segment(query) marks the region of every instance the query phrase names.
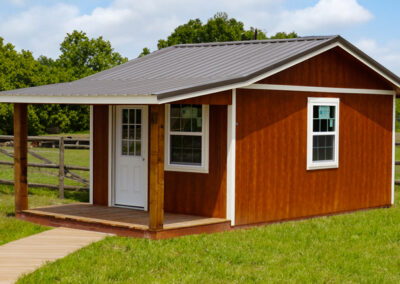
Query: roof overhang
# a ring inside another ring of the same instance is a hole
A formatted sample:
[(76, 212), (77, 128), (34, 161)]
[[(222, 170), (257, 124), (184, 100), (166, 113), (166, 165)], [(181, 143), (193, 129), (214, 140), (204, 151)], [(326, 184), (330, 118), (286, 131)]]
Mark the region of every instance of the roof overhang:
[(400, 78), (350, 43), (341, 37), (337, 36), (319, 46), (296, 55), (269, 67), (247, 76), (213, 83), (205, 85), (194, 86), (186, 89), (176, 89), (166, 90), (162, 93), (149, 95), (133, 95), (129, 94), (123, 95), (87, 95), (83, 94), (71, 95), (61, 95), (57, 96), (51, 95), (16, 95), (10, 94), (4, 95), (0, 95), (0, 102), (7, 103), (60, 104), (162, 104), (169, 103), (180, 100), (193, 98), (214, 93), (228, 90), (248, 87), (257, 82), (316, 56), (334, 48), (339, 47), (384, 78), (393, 86), (393, 90), (399, 93), (400, 89)]

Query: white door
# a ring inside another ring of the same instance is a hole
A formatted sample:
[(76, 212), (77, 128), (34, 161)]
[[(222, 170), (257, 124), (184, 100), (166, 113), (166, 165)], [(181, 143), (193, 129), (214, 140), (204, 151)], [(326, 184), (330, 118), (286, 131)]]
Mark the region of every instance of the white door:
[(115, 166), (115, 184), (114, 205), (118, 206), (131, 206), (140, 209), (147, 210), (148, 190), (148, 163), (147, 159), (148, 145), (148, 111), (147, 106), (132, 106), (127, 107), (121, 106), (116, 107)]

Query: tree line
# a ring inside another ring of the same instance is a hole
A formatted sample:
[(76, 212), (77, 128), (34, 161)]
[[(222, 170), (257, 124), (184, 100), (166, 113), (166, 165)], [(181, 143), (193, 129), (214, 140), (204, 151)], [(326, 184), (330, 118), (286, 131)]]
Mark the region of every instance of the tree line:
[[(60, 55), (56, 60), (42, 55), (35, 59), (29, 50), (16, 51), (14, 46), (10, 43), (5, 43), (4, 39), (0, 37), (0, 91), (73, 81), (118, 65), (127, 62), (127, 58), (115, 51), (110, 42), (102, 37), (94, 38), (89, 38), (85, 32), (75, 30), (68, 34), (60, 45)], [(190, 43), (232, 41), (259, 39), (268, 39), (266, 32), (252, 28), (245, 30), (243, 22), (228, 17), (227, 13), (217, 13), (205, 23), (198, 19), (191, 19), (186, 23), (177, 27), (167, 38), (158, 40), (157, 48), (160, 49), (177, 44)], [(71, 133), (89, 130), (89, 107), (80, 105), (37, 104), (28, 106), (28, 135), (39, 135), (55, 131), (56, 132)], [(0, 104), (0, 134), (13, 134), (13, 104)], [(281, 32), (268, 38), (295, 38), (297, 34), (293, 32), (288, 34)], [(150, 53), (150, 48), (144, 47), (139, 57), (144, 56)]]

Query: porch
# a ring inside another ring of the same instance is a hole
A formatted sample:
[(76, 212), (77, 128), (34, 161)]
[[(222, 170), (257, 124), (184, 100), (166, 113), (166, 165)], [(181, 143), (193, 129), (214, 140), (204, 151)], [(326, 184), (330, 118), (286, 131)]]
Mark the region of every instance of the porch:
[[(90, 107), (90, 181), (89, 204), (64, 205), (41, 208), (28, 208), (27, 161), (27, 104), (14, 103), (15, 201), (15, 211), (18, 218), (50, 226), (61, 226), (106, 232), (124, 236), (142, 237), (156, 239), (166, 238), (188, 234), (209, 233), (230, 230), (232, 223), (231, 206), (227, 206), (227, 200), (233, 201), (227, 189), (228, 185), (227, 160), (228, 156), (227, 145), (229, 125), (227, 118), (233, 112), (227, 112), (231, 106), (231, 93), (224, 93), (221, 101), (210, 100), (211, 96), (185, 102), (201, 105), (204, 112), (202, 116), (202, 129), (207, 129), (207, 133), (204, 137), (202, 161), (207, 161), (207, 171), (200, 172), (165, 169), (165, 146), (168, 140), (165, 131), (167, 111), (165, 105), (96, 105)], [(130, 119), (124, 123), (125, 112)], [(129, 166), (123, 159), (129, 159)], [(123, 129), (129, 129), (129, 135)]]
[(182, 214), (164, 213), (164, 221), (163, 228), (158, 230), (151, 230), (149, 226), (149, 212), (124, 208), (102, 206), (83, 203), (72, 203), (74, 204), (58, 205), (24, 210), (16, 215), (18, 218), (48, 226), (60, 226), (72, 228), (90, 230), (110, 233), (122, 236), (140, 237), (154, 239), (161, 239), (191, 234), (221, 232), (230, 229), (230, 221), (222, 218), (212, 218)]

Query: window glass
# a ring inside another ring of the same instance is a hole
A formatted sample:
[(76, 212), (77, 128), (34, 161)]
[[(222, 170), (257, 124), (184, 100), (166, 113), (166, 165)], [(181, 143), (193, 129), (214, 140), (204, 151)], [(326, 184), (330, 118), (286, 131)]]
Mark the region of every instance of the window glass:
[(195, 165), (202, 165), (202, 141), (203, 135), (202, 131), (203, 127), (202, 114), (202, 105), (180, 104), (171, 104), (169, 118), (170, 126), (170, 147), (169, 151), (170, 157), (170, 164)]
[(202, 132), (202, 105), (179, 104), (181, 105), (171, 105), (170, 110), (170, 131), (187, 132)]
[(122, 142), (121, 140), (122, 146), (122, 155), (141, 156), (141, 121), (142, 109), (123, 109), (122, 112)]
[(194, 165), (201, 164), (201, 144), (202, 146), (201, 136), (176, 135), (171, 135), (171, 161), (170, 159), (171, 164), (183, 164)]

